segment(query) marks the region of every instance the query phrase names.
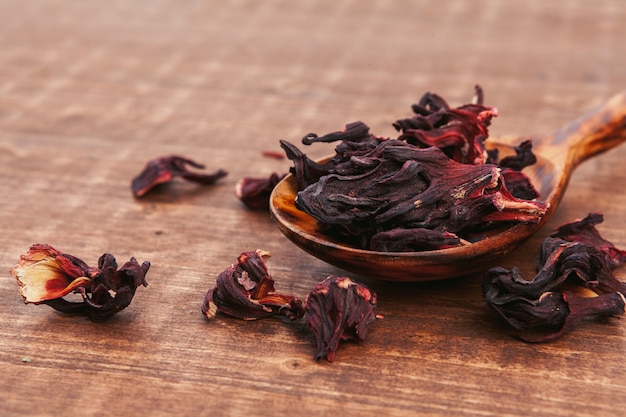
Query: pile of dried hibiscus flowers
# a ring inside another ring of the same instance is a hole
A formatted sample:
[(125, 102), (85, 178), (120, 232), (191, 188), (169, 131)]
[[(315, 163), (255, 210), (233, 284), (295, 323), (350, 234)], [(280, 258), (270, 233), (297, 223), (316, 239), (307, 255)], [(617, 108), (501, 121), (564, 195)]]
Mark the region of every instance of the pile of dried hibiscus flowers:
[(379, 137), (370, 133), (368, 126), (361, 122), (350, 123), (341, 131), (321, 136), (309, 134), (302, 139), (303, 144), (340, 141), (332, 158), (324, 163), (314, 162), (290, 142), (281, 141), (282, 147), (293, 164), (291, 172), (296, 178), (298, 191), (295, 206), (316, 219), (322, 231), (333, 238), (359, 248), (380, 251), (418, 251), (449, 248), (480, 238), (485, 230), (504, 223), (537, 222), (546, 211), (547, 204), (535, 199), (540, 196), (528, 177), (520, 170), (536, 162), (530, 140), (515, 147), (516, 154), (499, 159), (497, 149), (488, 151), (485, 146), (491, 121), (498, 113), (497, 109), (482, 104), (483, 92), (477, 85), (474, 103), (452, 108), (439, 95), (427, 93), (413, 106), (414, 116), (396, 121), (393, 125), (401, 134), (395, 139)]

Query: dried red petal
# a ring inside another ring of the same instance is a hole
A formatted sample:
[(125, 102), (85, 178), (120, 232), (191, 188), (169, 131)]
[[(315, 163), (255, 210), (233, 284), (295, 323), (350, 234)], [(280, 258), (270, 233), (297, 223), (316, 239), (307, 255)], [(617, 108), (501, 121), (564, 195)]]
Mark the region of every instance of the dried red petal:
[(537, 160), (536, 157), (532, 151), (532, 140), (526, 140), (517, 146), (513, 147), (516, 153), (514, 156), (509, 156), (501, 159), (499, 164), (502, 168), (506, 168), (511, 169), (515, 171), (520, 171), (524, 168), (531, 165), (535, 164)]
[(131, 186), (132, 191), (135, 197), (141, 197), (157, 185), (168, 182), (179, 176), (189, 181), (205, 185), (212, 184), (221, 178), (227, 175), (226, 171), (220, 169), (214, 173), (210, 174), (203, 174), (191, 171), (186, 166), (190, 166), (204, 170), (205, 166), (190, 159), (178, 156), (169, 156), (154, 159), (148, 162), (145, 168), (138, 176), (133, 179)]
[(305, 321), (315, 334), (317, 345), (317, 351), (314, 357), (318, 360), (324, 358), (331, 362), (333, 361), (340, 342), (347, 340), (365, 340), (370, 325), (380, 317), (376, 315), (377, 294), (364, 286), (353, 281), (349, 277), (331, 276), (316, 285), (306, 298), (305, 303)]
[[(20, 286), (20, 292), (26, 303), (46, 304), (62, 312), (83, 314), (93, 321), (102, 321), (111, 317), (129, 305), (139, 285), (146, 286), (145, 276), (150, 266), (148, 260), (141, 265), (133, 258), (118, 270), (115, 258), (109, 254), (102, 255), (96, 268), (89, 267), (85, 262), (71, 255), (62, 253), (49, 245), (37, 244), (32, 246), (26, 254), (21, 256), (19, 262), (11, 271)], [(62, 297), (72, 292), (80, 293), (84, 299), (80, 302), (67, 300)]]
[(248, 207), (255, 210), (268, 210), (270, 195), (274, 188), (284, 176), (273, 173), (267, 178), (257, 178), (245, 177), (238, 181), (235, 188), (235, 193), (242, 203)]
[(561, 238), (568, 241), (587, 243), (595, 247), (599, 250), (606, 256), (611, 268), (617, 267), (626, 261), (626, 250), (621, 250), (617, 248), (610, 242), (601, 237), (599, 232), (595, 226), (603, 222), (604, 218), (601, 213), (589, 213), (586, 217), (560, 226), (555, 231), (551, 236)]
[(203, 314), (208, 318), (212, 318), (218, 312), (245, 320), (254, 320), (277, 315), (284, 315), (292, 320), (301, 317), (304, 313), (302, 302), (298, 297), (274, 293), (274, 281), (268, 272), (264, 258), (269, 257), (269, 252), (258, 250), (253, 252), (243, 252), (235, 263), (218, 275), (216, 282), (216, 286), (207, 292), (201, 309)]
[(391, 230), (378, 233), (373, 236), (370, 241), (370, 248), (375, 251), (392, 252), (420, 251), (429, 250), (450, 248), (460, 245), (460, 239), (456, 234), (421, 228), (409, 229), (397, 228)]
[(11, 274), (16, 278), (20, 288), (20, 292), (26, 303), (39, 303), (49, 300), (62, 297), (82, 287), (90, 286), (97, 271), (89, 267), (81, 260), (70, 255), (62, 253), (51, 246), (46, 244), (33, 244), (26, 254), (20, 256), (18, 264), (11, 270)]
[(264, 157), (276, 159), (280, 160), (285, 159), (285, 154), (278, 151), (271, 151), (267, 150), (269, 151), (263, 151), (262, 154)]
[(357, 121), (346, 125), (344, 130), (330, 133), (320, 137), (314, 133), (310, 133), (302, 138), (302, 144), (309, 145), (318, 142), (331, 142), (340, 141), (361, 142), (370, 140), (372, 137), (369, 131), (369, 127), (361, 121)]
[(608, 255), (622, 252), (601, 237), (593, 225), (603, 220), (595, 215), (588, 218), (561, 226), (553, 236), (544, 239), (538, 258), (538, 272), (534, 279), (529, 281), (522, 278), (516, 268), (509, 270), (500, 267), (492, 268), (488, 271), (482, 284), (484, 297), (488, 306), (516, 331), (519, 337), (527, 341), (535, 342), (552, 340), (571, 330), (586, 318), (598, 316), (612, 316), (624, 314), (624, 295), (626, 291), (626, 283), (621, 282), (613, 275), (611, 262), (615, 259)]
[(581, 297), (569, 291), (563, 292), (545, 292), (536, 300), (519, 297), (503, 297), (490, 305), (494, 310), (498, 312), (505, 321), (515, 329), (518, 337), (527, 342), (545, 342), (553, 340), (574, 329), (584, 320), (600, 316), (615, 316), (624, 314), (625, 302), (624, 296), (620, 293), (608, 293), (593, 297)]

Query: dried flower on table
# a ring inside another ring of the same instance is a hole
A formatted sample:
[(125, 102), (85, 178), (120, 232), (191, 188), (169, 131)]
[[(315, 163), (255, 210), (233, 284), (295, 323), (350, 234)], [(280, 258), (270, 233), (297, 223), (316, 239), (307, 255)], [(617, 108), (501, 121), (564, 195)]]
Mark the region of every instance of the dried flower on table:
[(340, 342), (347, 340), (365, 340), (370, 325), (380, 317), (376, 313), (377, 298), (376, 293), (346, 277), (330, 276), (314, 287), (305, 300), (305, 321), (315, 334), (317, 343), (317, 351), (315, 355), (316, 360), (324, 358), (331, 362), (333, 361)]
[(246, 320), (252, 320), (279, 315), (283, 315), (293, 320), (301, 317), (304, 313), (302, 302), (298, 297), (274, 293), (274, 281), (268, 272), (265, 260), (270, 254), (265, 251), (258, 250), (243, 253), (238, 257), (237, 262), (219, 274), (216, 280), (216, 286), (207, 292), (202, 307), (202, 312), (207, 318), (211, 318), (218, 312)]
[(306, 145), (318, 142), (342, 141), (335, 149), (335, 156), (324, 164), (313, 161), (288, 141), (281, 141), (281, 146), (293, 164), (291, 172), (295, 177), (298, 189), (295, 206), (317, 220), (320, 229), (333, 238), (357, 247), (373, 250), (404, 251), (443, 249), (481, 238), (485, 230), (498, 225), (523, 222), (538, 222), (548, 208), (545, 202), (533, 200), (539, 196), (526, 175), (518, 171), (535, 161), (530, 142), (525, 142), (516, 148), (516, 155), (504, 158), (505, 166), (496, 165), (498, 154), (486, 152), (484, 143), (488, 136), (488, 127), (497, 110), (482, 104), (482, 89), (476, 88), (477, 102), (451, 109), (441, 97), (427, 92), (413, 108), (416, 114), (411, 118), (395, 121), (394, 126), (402, 132), (397, 139), (380, 137), (370, 133), (368, 126), (361, 122), (349, 123), (344, 130), (321, 136), (309, 133), (301, 141)]
[(268, 151), (263, 151), (262, 154), (264, 157), (271, 158), (279, 160), (285, 159), (285, 155), (279, 151), (272, 151), (266, 150)]
[(227, 175), (227, 172), (221, 169), (211, 174), (204, 174), (188, 170), (188, 166), (204, 170), (205, 166), (194, 161), (180, 156), (168, 156), (151, 160), (140, 174), (133, 179), (131, 186), (132, 191), (135, 197), (141, 197), (158, 184), (162, 184), (170, 181), (176, 177), (181, 177), (189, 181), (205, 185), (213, 184), (219, 179)]
[[(11, 270), (11, 274), (16, 278), (20, 288), (20, 292), (26, 303), (46, 304), (61, 312), (82, 314), (94, 321), (104, 321), (129, 306), (138, 286), (147, 286), (145, 276), (150, 266), (148, 260), (140, 266), (133, 257), (119, 269), (114, 257), (107, 253), (101, 256), (98, 262), (98, 267), (91, 267), (77, 257), (63, 253), (46, 244), (33, 244), (27, 253), (21, 256), (17, 265)], [(82, 301), (69, 301), (62, 297), (75, 292), (82, 296)]]
[(332, 276), (319, 283), (307, 296), (304, 303), (298, 297), (274, 293), (274, 281), (268, 272), (265, 259), (270, 256), (268, 252), (258, 250), (241, 253), (236, 262), (218, 275), (215, 286), (206, 293), (201, 309), (204, 316), (210, 320), (219, 313), (245, 320), (255, 320), (268, 317), (283, 315), (294, 321), (304, 317), (307, 324), (315, 333), (317, 345), (316, 360), (325, 358), (329, 361), (333, 361), (339, 342), (346, 340), (365, 340), (369, 326), (377, 319), (383, 317), (376, 314), (377, 295), (372, 291), (347, 277)]
[(581, 220), (565, 224), (556, 229), (551, 237), (560, 238), (568, 241), (585, 243), (594, 246), (604, 254), (612, 269), (626, 262), (626, 250), (619, 250), (610, 242), (602, 238), (595, 226), (603, 222), (603, 215), (600, 213), (591, 213)]
[(624, 314), (625, 305), (626, 283), (618, 281), (612, 271), (626, 260), (625, 252), (618, 249), (601, 237), (595, 226), (604, 219), (600, 213), (591, 213), (585, 218), (562, 226), (550, 237), (544, 239), (537, 261), (538, 273), (531, 282), (522, 278), (518, 269), (492, 268), (488, 271), (482, 284), (484, 297), (488, 306), (513, 328), (521, 339), (531, 342), (538, 342), (552, 340), (573, 329), (584, 319), (600, 316), (614, 316)]
[(274, 173), (266, 178), (259, 178), (245, 177), (238, 181), (235, 188), (235, 193), (242, 203), (251, 209), (260, 210), (268, 210), (270, 195), (274, 188), (284, 176)]

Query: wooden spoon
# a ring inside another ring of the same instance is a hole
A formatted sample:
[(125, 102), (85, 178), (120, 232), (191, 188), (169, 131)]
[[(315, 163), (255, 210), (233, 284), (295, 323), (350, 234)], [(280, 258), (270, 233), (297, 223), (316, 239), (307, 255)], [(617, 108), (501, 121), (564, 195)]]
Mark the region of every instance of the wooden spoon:
[(498, 148), (501, 156), (515, 153), (512, 148), (526, 139), (533, 140), (533, 149), (538, 159), (537, 163), (524, 170), (540, 193), (540, 198), (549, 203), (548, 211), (537, 224), (519, 224), (493, 232), (487, 237), (477, 242), (449, 249), (415, 252), (379, 252), (355, 248), (334, 240), (319, 231), (316, 220), (294, 206), (295, 197), (297, 193), (295, 177), (288, 175), (275, 187), (270, 199), (270, 212), (284, 235), (303, 250), (318, 258), (343, 269), (367, 277), (393, 281), (429, 281), (463, 276), (483, 272), (496, 260), (509, 253), (544, 225), (554, 213), (562, 198), (574, 169), (582, 162), (600, 153), (608, 150), (626, 141), (626, 90), (602, 105), (590, 111), (549, 135), (540, 135), (524, 137), (506, 137), (494, 143), (492, 138), (487, 141), (490, 148)]

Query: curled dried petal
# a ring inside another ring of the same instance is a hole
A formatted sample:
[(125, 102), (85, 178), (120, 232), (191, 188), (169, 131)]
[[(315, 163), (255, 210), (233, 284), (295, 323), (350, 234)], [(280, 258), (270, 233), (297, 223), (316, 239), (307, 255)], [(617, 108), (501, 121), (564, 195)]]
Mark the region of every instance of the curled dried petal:
[(235, 193), (242, 203), (248, 207), (255, 210), (269, 210), (269, 201), (271, 193), (276, 185), (285, 176), (274, 173), (266, 178), (257, 178), (245, 177), (238, 181), (235, 188)]
[(442, 249), (454, 247), (460, 245), (460, 239), (456, 234), (421, 228), (411, 229), (396, 228), (388, 231), (385, 231), (375, 234), (370, 241), (370, 248), (375, 251), (392, 252), (422, 251), (427, 250)]
[(90, 286), (97, 272), (92, 268), (88, 267), (84, 262), (70, 255), (64, 254), (47, 244), (33, 244), (26, 254), (21, 255), (18, 264), (11, 270), (11, 274), (16, 278), (22, 295), (26, 303), (40, 303), (44, 301), (62, 297), (76, 290), (80, 287), (86, 287)]
[(515, 171), (520, 171), (527, 166), (535, 164), (537, 160), (536, 157), (532, 151), (532, 140), (525, 140), (520, 144), (514, 147), (515, 153), (517, 153), (513, 156), (509, 156), (501, 159), (499, 165), (503, 168), (507, 168), (511, 169)]
[(179, 176), (189, 181), (205, 185), (213, 184), (219, 179), (227, 175), (227, 172), (221, 169), (211, 174), (203, 174), (189, 170), (187, 166), (202, 169), (206, 167), (190, 159), (178, 156), (168, 156), (154, 159), (148, 162), (145, 168), (138, 176), (133, 179), (131, 186), (132, 191), (135, 197), (141, 197), (158, 184), (166, 183)]
[(219, 274), (216, 280), (216, 286), (207, 292), (201, 309), (206, 318), (211, 318), (218, 312), (245, 320), (254, 320), (277, 315), (284, 315), (292, 320), (301, 317), (304, 313), (302, 302), (298, 297), (274, 293), (274, 281), (268, 272), (264, 258), (269, 257), (269, 253), (261, 250), (244, 252), (238, 257), (238, 261)]
[(611, 268), (617, 267), (626, 261), (626, 250), (621, 250), (615, 247), (614, 244), (601, 237), (600, 233), (595, 226), (603, 222), (604, 218), (601, 213), (589, 213), (586, 217), (560, 226), (555, 231), (551, 236), (560, 238), (567, 241), (580, 242), (592, 245), (604, 254)]
[[(118, 270), (115, 258), (109, 254), (102, 255), (96, 268), (90, 267), (83, 261), (71, 255), (62, 253), (49, 245), (35, 243), (20, 259), (18, 263), (11, 271), (20, 286), (20, 292), (26, 303), (46, 304), (62, 312), (83, 314), (93, 321), (102, 321), (111, 317), (129, 305), (139, 285), (147, 286), (145, 276), (150, 266), (148, 260), (140, 266), (134, 257)], [(73, 292), (82, 294), (83, 301), (68, 301), (63, 297)]]
[(310, 133), (302, 138), (302, 144), (309, 145), (316, 142), (326, 142), (345, 141), (358, 142), (367, 141), (371, 139), (368, 126), (362, 122), (358, 121), (346, 125), (344, 130), (330, 133), (320, 137), (314, 133)]
[(482, 283), (484, 297), (488, 306), (513, 328), (522, 339), (533, 342), (552, 340), (571, 330), (585, 318), (599, 316), (611, 316), (624, 314), (624, 293), (626, 293), (626, 283), (621, 282), (613, 275), (610, 254), (621, 252), (601, 237), (593, 225), (602, 220), (593, 216), (559, 227), (553, 236), (544, 239), (537, 261), (538, 271), (533, 280), (524, 280), (516, 267), (511, 270), (498, 267), (489, 269)]
[(316, 360), (324, 358), (331, 362), (333, 361), (340, 342), (347, 340), (365, 340), (370, 325), (380, 317), (376, 314), (377, 294), (364, 286), (353, 281), (349, 277), (330, 276), (314, 287), (305, 300), (305, 321), (315, 334), (317, 345)]
[(511, 326), (515, 329), (518, 337), (528, 342), (544, 342), (553, 340), (574, 329), (584, 320), (600, 316), (615, 316), (624, 314), (625, 303), (624, 296), (620, 293), (607, 293), (592, 297), (581, 297), (570, 291), (563, 292), (545, 292), (537, 299), (528, 299), (521, 297), (510, 297), (488, 298), (490, 307), (494, 310)]
[(280, 144), (281, 148), (285, 151), (287, 158), (292, 161), (294, 166), (289, 170), (296, 178), (298, 189), (302, 189), (315, 182), (322, 176), (328, 174), (332, 164), (321, 164), (312, 160), (302, 152), (295, 146), (287, 141), (281, 139)]

